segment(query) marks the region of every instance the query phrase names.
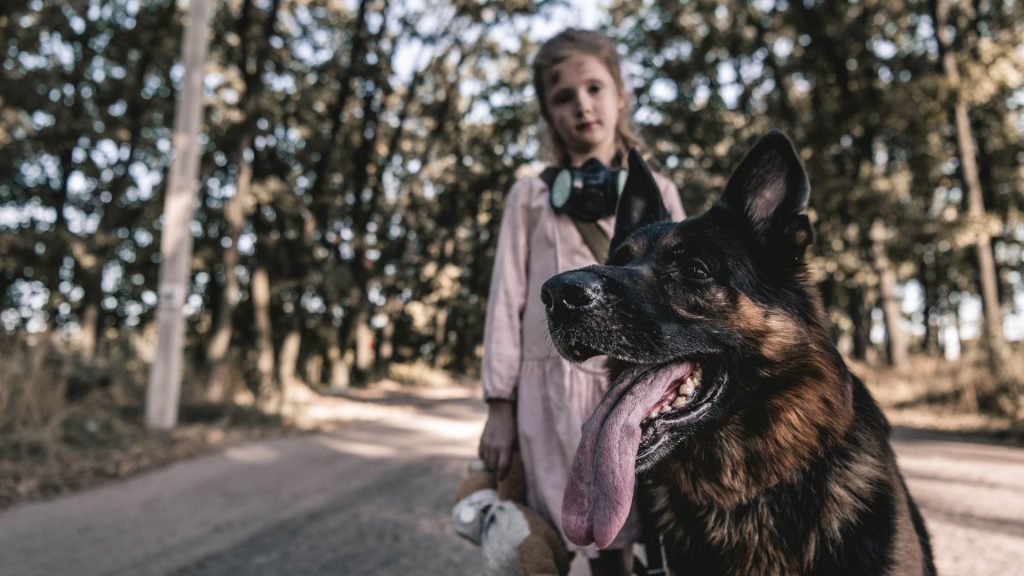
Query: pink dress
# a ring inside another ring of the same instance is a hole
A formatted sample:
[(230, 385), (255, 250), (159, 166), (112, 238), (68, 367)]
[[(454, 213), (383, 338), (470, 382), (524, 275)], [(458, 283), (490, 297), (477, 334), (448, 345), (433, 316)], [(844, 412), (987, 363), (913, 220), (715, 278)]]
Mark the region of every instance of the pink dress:
[[(596, 264), (595, 259), (575, 226), (567, 216), (556, 214), (550, 205), (547, 185), (538, 176), (518, 180), (509, 194), (502, 221), (491, 281), (485, 326), (482, 383), (485, 399), (515, 399), (517, 405), (518, 443), (526, 468), (528, 505), (543, 515), (560, 531), (563, 493), (583, 425), (607, 388), (603, 356), (575, 365), (563, 359), (552, 346), (540, 294), (542, 284), (557, 273)], [(681, 220), (684, 215), (677, 188), (663, 176), (655, 175), (672, 220)], [(637, 541), (640, 529), (634, 513), (610, 548), (621, 548)], [(614, 225), (614, 216), (599, 220), (599, 225), (611, 236)], [(561, 534), (571, 550), (581, 551), (591, 558), (596, 557), (596, 548), (581, 549), (569, 543)]]

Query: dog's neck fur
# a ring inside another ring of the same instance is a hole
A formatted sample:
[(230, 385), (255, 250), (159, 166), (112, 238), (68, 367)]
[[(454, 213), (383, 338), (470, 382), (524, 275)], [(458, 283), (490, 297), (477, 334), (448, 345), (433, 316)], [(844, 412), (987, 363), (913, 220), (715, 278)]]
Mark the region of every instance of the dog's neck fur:
[[(879, 485), (891, 485), (897, 467), (887, 442), (888, 423), (859, 381), (849, 371), (823, 331), (809, 342), (798, 342), (772, 361), (778, 368), (767, 374), (755, 366), (735, 373), (738, 378), (760, 378), (759, 389), (772, 392), (744, 408), (718, 424), (699, 431), (676, 448), (674, 455), (643, 478), (644, 489), (648, 490), (670, 565), (687, 573), (762, 574), (793, 574), (820, 573), (822, 558), (841, 549), (844, 532), (868, 507)], [(793, 514), (802, 504), (801, 490), (824, 494), (825, 507), (813, 518)], [(739, 383), (739, 395), (750, 389)]]
[[(778, 415), (759, 435), (750, 436), (750, 426), (741, 412), (714, 430), (698, 434), (680, 446), (667, 465), (653, 471), (643, 481), (651, 493), (658, 525), (670, 559), (673, 549), (698, 552), (727, 561), (732, 568), (710, 573), (761, 574), (785, 574), (806, 573), (816, 560), (820, 546), (834, 546), (839, 539), (843, 523), (853, 519), (870, 497), (874, 486), (887, 480), (883, 477), (892, 467), (872, 456), (878, 451), (847, 451), (849, 443), (878, 443), (877, 437), (850, 419), (838, 437), (818, 415), (803, 412)], [(793, 525), (791, 514), (802, 506), (799, 491), (810, 488), (827, 492), (827, 510), (821, 511), (820, 522), (801, 526)], [(796, 385), (791, 393), (804, 396), (791, 402), (791, 407), (808, 401), (805, 391)], [(789, 436), (786, 426), (804, 425), (808, 429)], [(799, 554), (790, 549), (795, 541), (804, 548)], [(802, 559), (801, 565), (790, 566), (794, 559)]]

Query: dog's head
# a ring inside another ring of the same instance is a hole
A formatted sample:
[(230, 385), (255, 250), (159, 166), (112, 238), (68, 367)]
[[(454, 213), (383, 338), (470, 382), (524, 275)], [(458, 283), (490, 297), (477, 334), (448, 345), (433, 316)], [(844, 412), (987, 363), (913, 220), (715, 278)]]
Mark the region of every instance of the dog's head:
[[(773, 401), (764, 383), (805, 367), (808, 342), (823, 334), (820, 307), (805, 279), (804, 254), (813, 237), (806, 210), (810, 188), (805, 171), (789, 139), (775, 130), (759, 138), (731, 177), (719, 199), (706, 214), (677, 223), (670, 222), (655, 180), (639, 155), (631, 152), (629, 176), (619, 206), (607, 264), (563, 273), (548, 280), (541, 289), (552, 339), (560, 353), (574, 362), (607, 353), (612, 386), (585, 427), (565, 502), (569, 514), (564, 526), (571, 539), (607, 544), (626, 518), (634, 473), (650, 469), (683, 442), (748, 405)], [(598, 498), (619, 504), (595, 505), (590, 500)], [(574, 491), (573, 482), (585, 485)]]

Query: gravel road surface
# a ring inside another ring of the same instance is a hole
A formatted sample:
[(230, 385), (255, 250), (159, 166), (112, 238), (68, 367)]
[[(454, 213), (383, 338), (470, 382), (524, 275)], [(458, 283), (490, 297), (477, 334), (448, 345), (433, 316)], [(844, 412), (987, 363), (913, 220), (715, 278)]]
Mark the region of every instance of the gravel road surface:
[[(291, 575), (405, 575), (474, 576), (482, 572), (477, 549), (453, 535), (448, 522), (452, 493), (473, 454), (482, 423), (483, 403), (467, 391), (427, 400), (421, 394), (393, 393), (366, 403), (375, 420), (346, 425), (335, 431), (241, 445), (124, 481), (54, 501), (24, 505), (0, 513), (0, 576)], [(1024, 575), (1024, 450), (961, 440), (926, 432), (899, 430), (895, 443), (906, 479), (929, 524), (941, 574), (971, 576)], [(586, 574), (578, 561), (573, 574)]]

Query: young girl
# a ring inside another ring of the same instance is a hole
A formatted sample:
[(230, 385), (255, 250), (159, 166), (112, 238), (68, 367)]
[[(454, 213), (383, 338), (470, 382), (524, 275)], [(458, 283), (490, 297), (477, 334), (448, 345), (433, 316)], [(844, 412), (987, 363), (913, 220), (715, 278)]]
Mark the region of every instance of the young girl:
[[(552, 208), (547, 184), (538, 176), (519, 180), (509, 194), (501, 226), (490, 291), (485, 328), (482, 382), (489, 414), (478, 449), (486, 466), (502, 475), (507, 468), (513, 446), (517, 443), (527, 472), (528, 504), (560, 530), (563, 493), (583, 425), (607, 388), (602, 356), (575, 366), (558, 356), (549, 339), (540, 291), (543, 281), (560, 272), (598, 263), (571, 217)], [(533, 62), (534, 84), (543, 117), (550, 130), (549, 150), (559, 166), (579, 167), (592, 158), (609, 167), (629, 169), (621, 165), (631, 147), (640, 146), (631, 128), (627, 111), (631, 101), (623, 83), (615, 47), (607, 37), (595, 32), (569, 29), (545, 42)], [(569, 548), (587, 554), (593, 576), (632, 574), (632, 545), (640, 535), (635, 513), (617, 538), (607, 550), (581, 549), (565, 541)], [(677, 189), (664, 177), (656, 176), (666, 205), (675, 221), (684, 217)], [(614, 214), (596, 221), (608, 237), (614, 230)]]

